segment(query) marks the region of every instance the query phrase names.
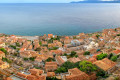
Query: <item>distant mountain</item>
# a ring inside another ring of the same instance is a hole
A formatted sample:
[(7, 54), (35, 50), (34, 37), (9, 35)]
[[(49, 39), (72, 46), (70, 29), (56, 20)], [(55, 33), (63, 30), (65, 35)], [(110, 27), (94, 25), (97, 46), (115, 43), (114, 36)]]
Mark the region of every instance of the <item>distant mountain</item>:
[(102, 1), (98, 0), (100, 1), (96, 0), (90, 0), (86, 1), (74, 1), (70, 3), (120, 3), (120, 0), (108, 1)]

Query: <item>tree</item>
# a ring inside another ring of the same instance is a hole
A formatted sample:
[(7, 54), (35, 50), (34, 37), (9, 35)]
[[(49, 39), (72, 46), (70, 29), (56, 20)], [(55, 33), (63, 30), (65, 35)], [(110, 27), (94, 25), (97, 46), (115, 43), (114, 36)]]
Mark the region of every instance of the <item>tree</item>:
[(54, 72), (57, 73), (62, 73), (67, 72), (67, 69), (65, 67), (61, 67), (59, 68)]
[(25, 61), (30, 60), (28, 58), (24, 58)]
[(60, 47), (53, 47), (48, 50), (56, 50)]
[(42, 46), (42, 42), (40, 40), (39, 44)]
[(117, 60), (117, 56), (112, 56), (111, 59), (112, 61), (116, 61)]
[(36, 51), (40, 51), (42, 49), (39, 47), (34, 50)]
[(87, 73), (90, 73), (97, 70), (96, 66), (91, 63), (92, 62), (85, 61), (81, 61), (79, 65), (80, 70)]
[(105, 52), (104, 54), (102, 53), (98, 55), (97, 56), (97, 60), (101, 60), (107, 57), (107, 54)]
[(117, 36), (120, 36), (120, 34), (117, 34)]
[(101, 35), (97, 34), (96, 37), (99, 38), (100, 36)]
[(75, 55), (76, 59), (78, 56), (79, 55)]
[(19, 47), (20, 47), (20, 45), (17, 41), (16, 43), (16, 46)]
[(16, 49), (16, 46), (12, 45), (9, 46), (13, 48)]
[(67, 53), (64, 53), (63, 56), (67, 56)]
[(6, 58), (2, 58), (2, 61), (4, 61), (8, 63), (12, 63), (12, 61)]
[(96, 77), (97, 76), (101, 76), (101, 77), (105, 76), (105, 71), (101, 70), (97, 71)]
[(83, 54), (86, 55), (90, 55), (90, 53), (91, 52), (87, 51)]
[(48, 62), (54, 61), (56, 60), (50, 57), (45, 61)]
[(76, 54), (75, 50), (74, 52), (73, 50), (70, 55), (72, 57), (74, 57)]
[(0, 51), (4, 52), (6, 55), (8, 53), (7, 50), (3, 49), (5, 48), (0, 48)]
[(111, 58), (113, 55), (113, 53), (112, 53), (108, 55), (108, 59), (112, 59)]
[(61, 66), (64, 67), (68, 70), (69, 69), (75, 68), (74, 67), (74, 63), (68, 61), (66, 62)]
[(30, 57), (29, 60), (34, 61), (35, 59), (35, 57)]

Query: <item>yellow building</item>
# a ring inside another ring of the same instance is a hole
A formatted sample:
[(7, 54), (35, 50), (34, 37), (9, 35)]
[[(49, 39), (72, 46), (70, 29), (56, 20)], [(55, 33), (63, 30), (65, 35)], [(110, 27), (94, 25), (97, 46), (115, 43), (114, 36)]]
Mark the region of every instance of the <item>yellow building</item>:
[(5, 47), (5, 43), (4, 42), (0, 42), (0, 47)]
[(5, 52), (4, 54), (1, 50), (0, 52), (0, 59), (2, 59), (2, 57), (5, 57)]
[(4, 69), (9, 67), (9, 64), (6, 62), (2, 62), (4, 61), (0, 60), (0, 69)]

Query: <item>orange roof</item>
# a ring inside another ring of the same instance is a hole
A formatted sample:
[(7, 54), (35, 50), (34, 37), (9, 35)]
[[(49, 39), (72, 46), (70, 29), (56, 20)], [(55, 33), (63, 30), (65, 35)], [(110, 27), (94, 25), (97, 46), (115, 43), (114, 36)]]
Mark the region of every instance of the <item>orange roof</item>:
[(87, 61), (93, 62), (92, 63), (98, 60), (95, 58), (91, 58)]
[(72, 68), (74, 69), (69, 69), (68, 72), (72, 75), (66, 76), (66, 80), (89, 80), (89, 76), (84, 72), (81, 71), (77, 68)]
[(14, 80), (9, 77), (8, 77), (3, 80)]
[(69, 61), (75, 63), (81, 61), (77, 56), (77, 58), (73, 57), (74, 58), (69, 58)]
[(60, 63), (60, 65), (64, 63), (65, 61), (60, 57), (62, 56), (56, 56), (56, 58), (59, 65)]
[(36, 80), (36, 76), (30, 75), (28, 75), (26, 79), (29, 80)]
[(62, 50), (51, 50), (50, 52), (57, 54), (62, 54)]
[(118, 54), (120, 54), (120, 50), (118, 49), (117, 49), (113, 51), (113, 53)]
[(72, 74), (70, 75), (76, 75), (84, 73), (84, 72), (81, 71), (77, 68), (72, 68), (74, 69), (69, 69), (68, 72)]
[(22, 48), (19, 50), (20, 52), (25, 51), (26, 48)]
[(26, 78), (28, 76), (24, 74), (23, 74), (19, 72), (18, 71), (17, 75), (23, 78)]
[(32, 76), (33, 75), (39, 75), (43, 73), (43, 70), (35, 69), (31, 69), (29, 70)]
[(35, 80), (46, 80), (46, 76), (42, 75), (41, 76), (37, 76), (39, 77)]
[(106, 58), (103, 59), (95, 62), (93, 64), (97, 65), (97, 66), (105, 71), (109, 70), (110, 69), (116, 65), (116, 63)]
[(4, 52), (0, 51), (0, 54), (6, 54)]
[(5, 63), (5, 61), (4, 63), (1, 59), (0, 61), (0, 65), (6, 64)]
[(55, 72), (47, 72), (47, 77), (51, 77), (55, 76)]
[(46, 62), (45, 66), (45, 70), (46, 69), (52, 70), (50, 69), (54, 70), (58, 68), (57, 63), (55, 62)]
[(69, 39), (68, 35), (67, 37), (66, 35), (65, 39)]
[(53, 37), (53, 34), (48, 34), (48, 38), (49, 38)]

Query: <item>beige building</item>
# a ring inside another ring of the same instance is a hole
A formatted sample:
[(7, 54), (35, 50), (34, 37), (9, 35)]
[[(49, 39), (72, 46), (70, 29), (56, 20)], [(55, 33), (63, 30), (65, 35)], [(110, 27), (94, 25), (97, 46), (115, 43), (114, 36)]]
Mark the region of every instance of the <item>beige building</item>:
[(0, 58), (1, 60), (4, 56), (5, 58), (5, 52), (4, 54), (1, 50), (0, 52)]
[(10, 67), (9, 66), (9, 64), (5, 62), (4, 63), (1, 59), (0, 62), (0, 68), (3, 69)]

